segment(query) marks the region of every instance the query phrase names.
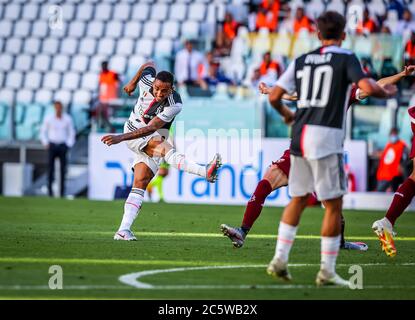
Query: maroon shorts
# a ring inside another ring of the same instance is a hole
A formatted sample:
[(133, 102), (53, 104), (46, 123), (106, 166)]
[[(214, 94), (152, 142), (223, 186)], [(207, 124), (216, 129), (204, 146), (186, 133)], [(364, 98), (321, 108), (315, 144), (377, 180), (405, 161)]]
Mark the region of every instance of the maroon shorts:
[(283, 154), (277, 161), (273, 161), (272, 164), (273, 165), (277, 165), (284, 173), (287, 177), (288, 179), (290, 168), (290, 150), (288, 149), (289, 150), (285, 150)]

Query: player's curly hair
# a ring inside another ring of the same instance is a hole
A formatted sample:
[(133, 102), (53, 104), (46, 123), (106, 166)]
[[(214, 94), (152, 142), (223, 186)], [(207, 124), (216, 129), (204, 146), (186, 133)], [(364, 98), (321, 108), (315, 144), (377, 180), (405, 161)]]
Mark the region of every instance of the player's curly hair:
[(167, 71), (162, 71), (158, 72), (155, 79), (157, 79), (163, 82), (166, 82), (171, 84), (172, 86), (174, 83), (174, 75), (171, 73)]
[(337, 40), (341, 40), (342, 36), (346, 23), (344, 16), (337, 12), (333, 11), (326, 11), (319, 16), (317, 20), (317, 25), (320, 32), (324, 40), (331, 40), (329, 39)]

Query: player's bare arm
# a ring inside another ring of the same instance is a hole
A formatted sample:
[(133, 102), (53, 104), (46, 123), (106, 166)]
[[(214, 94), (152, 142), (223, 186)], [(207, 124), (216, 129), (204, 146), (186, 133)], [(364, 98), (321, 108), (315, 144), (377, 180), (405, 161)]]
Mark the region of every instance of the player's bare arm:
[(159, 129), (160, 129), (167, 123), (156, 116), (148, 124), (148, 125), (131, 132), (126, 133), (117, 135), (107, 135), (102, 138), (101, 141), (109, 146), (119, 143), (123, 141), (131, 140), (143, 137), (150, 135)]
[[(268, 95), (266, 94), (268, 94), (272, 91), (272, 87), (267, 86), (264, 82), (260, 82), (259, 86), (258, 86), (260, 93)], [(283, 100), (295, 101), (299, 100), (298, 99), (297, 95), (292, 95), (285, 93), (284, 93), (282, 97)]]
[[(382, 87), (393, 85), (397, 84), (398, 82), (407, 76), (411, 75), (414, 73), (415, 69), (415, 65), (411, 65), (409, 66), (405, 66), (403, 71), (394, 75), (380, 79), (377, 82), (378, 85)], [(359, 93), (359, 97), (358, 98), (362, 100), (366, 98), (370, 95), (365, 92), (362, 89)]]
[(284, 89), (278, 86), (274, 86), (269, 94), (269, 100), (274, 109), (276, 109), (281, 115), (284, 119), (285, 124), (291, 124), (294, 120), (294, 114), (288, 107), (283, 104), (282, 104), (281, 100), (283, 96), (286, 92)]
[(396, 85), (390, 85), (380, 86), (374, 79), (370, 78), (362, 78), (357, 84), (360, 89), (364, 92), (370, 96), (376, 97), (379, 98), (388, 98), (393, 96), (397, 93), (397, 89)]
[(148, 67), (152, 67), (155, 68), (155, 66), (154, 62), (150, 61), (141, 66), (134, 77), (129, 81), (130, 82), (123, 87), (124, 91), (129, 95), (131, 95), (135, 90), (137, 86), (139, 80), (141, 76), (143, 71)]

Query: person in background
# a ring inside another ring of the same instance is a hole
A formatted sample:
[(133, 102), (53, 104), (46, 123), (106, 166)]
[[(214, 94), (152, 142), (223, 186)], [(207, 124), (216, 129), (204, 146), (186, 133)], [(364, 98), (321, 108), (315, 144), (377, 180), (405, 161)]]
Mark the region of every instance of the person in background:
[(259, 7), (259, 10), (256, 17), (256, 31), (257, 31), (262, 28), (266, 28), (271, 32), (275, 32), (278, 24), (278, 16), (274, 16), (276, 15), (271, 11), (270, 11), (263, 7)]
[(265, 75), (269, 74), (270, 71), (274, 73), (279, 77), (282, 73), (282, 69), (280, 65), (277, 61), (271, 59), (271, 52), (267, 52), (263, 54), (263, 59), (259, 68), (261, 76), (265, 76)]
[(54, 181), (55, 165), (55, 159), (58, 158), (60, 162), (60, 196), (65, 197), (65, 183), (66, 167), (67, 163), (66, 158), (68, 149), (74, 145), (75, 141), (75, 129), (71, 118), (67, 113), (63, 112), (63, 106), (61, 102), (55, 101), (54, 103), (55, 113), (45, 118), (42, 124), (40, 132), (40, 138), (43, 145), (48, 151), (48, 193), (52, 198), (53, 194), (52, 185)]
[(356, 30), (356, 34), (365, 34), (365, 35), (373, 33), (377, 31), (377, 25), (375, 21), (370, 17), (370, 12), (368, 8), (366, 7), (363, 12), (363, 20), (358, 22), (358, 24)]
[(402, 35), (404, 34), (405, 30), (414, 30), (415, 28), (415, 23), (412, 18), (413, 18), (412, 13), (408, 8), (405, 8), (403, 12), (403, 18), (397, 24), (394, 30), (393, 30), (395, 34)]
[(204, 59), (203, 54), (193, 48), (193, 44), (191, 40), (185, 40), (185, 47), (181, 50), (177, 52), (175, 62), (175, 73), (177, 82), (179, 86), (198, 87), (200, 86), (198, 72), (200, 64), (202, 64)]
[(223, 31), (225, 39), (225, 41), (232, 43), (234, 38), (236, 37), (239, 26), (238, 22), (235, 21), (231, 13), (227, 12), (225, 15), (225, 18), (223, 24)]
[(119, 97), (119, 84), (120, 80), (118, 75), (116, 72), (109, 70), (107, 61), (103, 61), (101, 65), (101, 72), (99, 75), (99, 102), (96, 109), (96, 115), (98, 120), (101, 127), (105, 126), (109, 128), (112, 133), (114, 131), (112, 126), (109, 120), (110, 112), (110, 104)]
[(216, 86), (220, 83), (225, 83), (230, 85), (234, 85), (231, 79), (228, 78), (220, 69), (220, 65), (219, 61), (215, 60), (214, 60), (210, 63), (208, 73), (203, 79), (203, 84), (202, 86), (205, 90), (208, 89), (211, 91), (215, 91)]
[(415, 29), (413, 29), (411, 33), (411, 37), (410, 38), (405, 45), (404, 60), (405, 65), (410, 65), (415, 63)]
[(304, 29), (308, 31), (309, 32), (313, 32), (315, 29), (313, 23), (313, 22), (309, 17), (305, 15), (304, 8), (300, 6), (300, 7), (297, 8), (293, 26), (293, 30), (296, 35), (300, 30)]
[(281, 11), (284, 12), (284, 17), (279, 26), (279, 30), (277, 30), (281, 33), (285, 33), (292, 34), (294, 31), (294, 19), (292, 16), (292, 14), (290, 6), (286, 5), (288, 6), (284, 6), (284, 9)]
[(404, 170), (402, 165), (408, 158), (408, 154), (407, 147), (404, 141), (399, 139), (399, 133), (397, 128), (392, 128), (389, 137), (389, 141), (382, 152), (380, 157), (379, 164), (377, 172), (377, 191), (383, 192), (390, 188), (395, 192), (399, 186), (399, 184), (403, 182)]

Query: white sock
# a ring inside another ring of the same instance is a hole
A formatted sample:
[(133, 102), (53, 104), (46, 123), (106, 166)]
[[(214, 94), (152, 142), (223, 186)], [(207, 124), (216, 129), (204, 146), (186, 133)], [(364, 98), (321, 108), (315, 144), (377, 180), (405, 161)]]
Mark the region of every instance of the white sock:
[(335, 273), (335, 269), (336, 261), (340, 245), (341, 239), (341, 235), (334, 237), (326, 237), (322, 236), (321, 239), (321, 269), (323, 269), (327, 271), (332, 274)]
[(206, 167), (186, 159), (184, 154), (177, 153), (175, 149), (171, 149), (164, 157), (167, 163), (171, 165), (179, 170), (182, 170), (188, 173), (194, 174), (202, 177), (206, 177)]
[(273, 260), (277, 259), (284, 262), (288, 262), (288, 259), (290, 251), (296, 235), (297, 230), (297, 226), (293, 226), (285, 223), (281, 221), (279, 225), (278, 233), (278, 237), (276, 246), (275, 253)]
[(124, 213), (122, 221), (120, 227), (118, 231), (125, 230), (130, 230), (133, 223), (136, 218), (137, 217), (142, 205), (145, 190), (137, 188), (132, 188), (130, 193), (125, 203), (124, 208)]

